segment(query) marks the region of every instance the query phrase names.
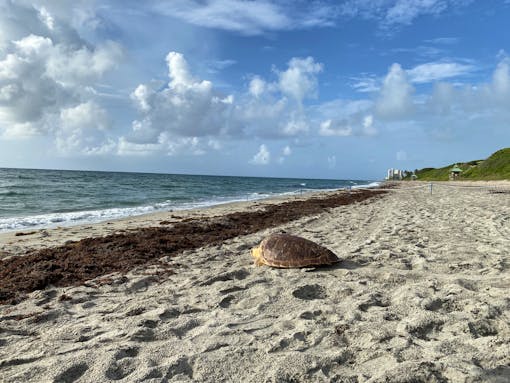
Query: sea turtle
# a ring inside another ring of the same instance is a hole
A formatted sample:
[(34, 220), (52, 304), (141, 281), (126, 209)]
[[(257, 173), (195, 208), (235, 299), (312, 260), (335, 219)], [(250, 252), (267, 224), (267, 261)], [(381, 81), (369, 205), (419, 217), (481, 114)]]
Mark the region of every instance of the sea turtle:
[(330, 265), (340, 261), (338, 257), (331, 251), (324, 247), (304, 238), (287, 234), (274, 234), (263, 239), (259, 246), (252, 249), (251, 253), (255, 260), (255, 265), (260, 266), (265, 264), (273, 267), (286, 268), (310, 267), (324, 265)]

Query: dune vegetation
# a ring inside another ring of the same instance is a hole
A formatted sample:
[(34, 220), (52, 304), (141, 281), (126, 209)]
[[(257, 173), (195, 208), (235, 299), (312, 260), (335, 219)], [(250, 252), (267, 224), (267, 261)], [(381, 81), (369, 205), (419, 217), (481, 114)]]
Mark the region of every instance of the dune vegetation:
[[(439, 168), (425, 168), (415, 171), (418, 180), (433, 181), (445, 181), (449, 180), (450, 171), (455, 165), (462, 170), (458, 179), (461, 180), (510, 180), (510, 148), (504, 148), (494, 153), (485, 160), (474, 160), (467, 162), (459, 162)], [(412, 172), (407, 171), (405, 179), (410, 181)]]

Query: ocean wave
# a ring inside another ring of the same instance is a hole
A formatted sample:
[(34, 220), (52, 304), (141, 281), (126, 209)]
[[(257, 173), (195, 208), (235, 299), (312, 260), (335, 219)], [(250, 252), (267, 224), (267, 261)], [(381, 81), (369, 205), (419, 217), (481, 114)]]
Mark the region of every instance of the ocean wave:
[[(156, 203), (151, 205), (123, 208), (114, 208), (95, 210), (53, 213), (20, 217), (0, 218), (0, 232), (4, 232), (29, 229), (49, 228), (59, 226), (71, 226), (81, 224), (94, 223), (147, 214), (156, 212), (189, 210), (201, 208), (205, 208), (228, 203), (252, 201), (271, 197), (278, 194), (262, 193), (252, 193), (247, 195), (228, 197), (218, 197), (208, 200), (185, 202), (167, 201)], [(295, 194), (296, 193), (279, 193), (280, 195)]]
[(380, 186), (380, 182), (372, 182), (368, 184), (353, 185), (352, 187), (353, 189), (364, 188), (374, 188)]
[[(157, 212), (187, 210), (210, 207), (221, 204), (259, 200), (273, 197), (299, 195), (321, 191), (333, 191), (346, 187), (346, 181), (339, 181), (338, 187), (333, 180), (328, 186), (332, 188), (315, 188), (313, 183), (300, 184), (291, 186), (295, 190), (281, 191), (270, 191), (264, 192), (260, 191), (244, 192), (244, 194), (222, 195), (210, 196), (185, 202), (181, 196), (175, 195), (170, 199), (161, 202), (141, 204), (134, 206), (129, 206), (133, 201), (125, 204), (120, 201), (117, 202), (117, 206), (112, 208), (101, 208), (82, 210), (60, 210), (45, 214), (16, 216), (5, 218), (0, 218), (0, 232), (4, 232), (29, 229), (49, 228), (59, 226), (69, 226), (100, 222)], [(375, 182), (363, 184), (361, 180), (359, 184), (353, 182), (347, 187), (358, 188), (378, 187), (379, 183)], [(35, 212), (35, 205), (31, 210)]]

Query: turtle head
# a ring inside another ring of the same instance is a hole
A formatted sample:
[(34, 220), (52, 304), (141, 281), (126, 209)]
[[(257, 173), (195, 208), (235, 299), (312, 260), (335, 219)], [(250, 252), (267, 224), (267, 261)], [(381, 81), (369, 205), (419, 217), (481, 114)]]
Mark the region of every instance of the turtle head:
[(255, 265), (260, 266), (264, 264), (261, 247), (260, 246), (258, 247), (252, 248), (251, 253), (252, 257), (254, 257), (254, 261)]

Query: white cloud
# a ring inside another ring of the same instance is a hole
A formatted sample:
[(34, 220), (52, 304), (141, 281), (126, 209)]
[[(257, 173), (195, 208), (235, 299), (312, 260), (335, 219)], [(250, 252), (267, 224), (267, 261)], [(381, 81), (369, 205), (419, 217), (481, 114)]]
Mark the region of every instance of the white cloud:
[(493, 89), (496, 96), (500, 98), (507, 99), (510, 95), (510, 60), (507, 58), (503, 58), (497, 66), (493, 74), (492, 80), (493, 84)]
[(278, 72), (279, 80), (279, 88), (282, 93), (295, 99), (299, 103), (301, 103), (305, 97), (317, 97), (317, 80), (316, 75), (323, 70), (323, 66), (321, 63), (317, 63), (311, 56), (306, 58), (293, 58), (289, 61), (287, 70), (282, 72)]
[[(41, 135), (40, 131), (35, 128), (32, 124), (28, 123), (16, 123), (14, 124), (7, 124), (4, 128), (2, 133), (0, 137), (7, 140), (11, 140), (28, 139)], [(0, 123), (2, 120), (0, 116)]]
[(169, 82), (163, 90), (153, 90), (149, 85), (141, 84), (132, 92), (131, 97), (140, 111), (142, 118), (133, 122), (133, 130), (132, 135), (124, 139), (137, 143), (155, 143), (163, 133), (173, 136), (188, 137), (196, 137), (226, 135), (236, 128), (230, 117), (233, 108), (234, 100), (233, 95), (224, 95), (215, 90), (213, 84), (209, 81), (194, 78), (183, 55), (176, 52), (169, 52), (167, 58)]
[(155, 155), (174, 156), (200, 156), (204, 154), (211, 148), (217, 150), (221, 149), (219, 142), (212, 141), (197, 137), (176, 137), (164, 132), (157, 136), (156, 142), (134, 142), (123, 137), (120, 137), (117, 147), (117, 154), (121, 156), (151, 156)]
[(465, 75), (473, 71), (474, 67), (471, 65), (463, 64), (452, 62), (431, 62), (429, 63), (421, 64), (407, 71), (410, 81), (414, 83), (425, 83), (432, 82), (454, 77)]
[(292, 153), (292, 151), (289, 145), (286, 145), (282, 150), (280, 157), (278, 157), (278, 162), (279, 164), (283, 164), (285, 162), (285, 158), (290, 156)]
[(350, 0), (343, 3), (341, 7), (341, 11), (345, 16), (354, 17), (359, 17), (378, 20), (381, 28), (386, 29), (404, 25), (409, 25), (416, 19), (420, 17), (429, 15), (436, 16), (446, 12), (450, 9), (461, 7), (473, 1), (471, 0)]
[(277, 78), (273, 83), (258, 76), (251, 77), (247, 94), (242, 97), (237, 104), (233, 115), (238, 124), (243, 125), (243, 133), (266, 138), (273, 138), (295, 136), (308, 134), (311, 123), (304, 104), (304, 100), (317, 95), (318, 85), (317, 75), (322, 71), (322, 64), (315, 61), (313, 57), (301, 58), (294, 57), (288, 63), (288, 67), (284, 70), (272, 69)]
[(265, 91), (267, 86), (265, 81), (258, 76), (256, 76), (251, 79), (249, 86), (249, 93), (252, 95), (257, 98), (261, 96)]
[(334, 122), (334, 121), (330, 119), (325, 121), (320, 124), (319, 134), (322, 136), (336, 136), (345, 137), (353, 135), (353, 130), (352, 126), (350, 126), (348, 122), (344, 120), (342, 121), (338, 121)]
[(253, 157), (250, 162), (251, 164), (258, 165), (266, 165), (270, 163), (271, 154), (270, 153), (266, 145), (262, 144), (261, 146), (260, 144), (259, 150)]
[(356, 91), (363, 93), (371, 93), (376, 92), (380, 90), (380, 86), (379, 81), (378, 79), (372, 76), (368, 76), (364, 77), (361, 77), (351, 78), (356, 82), (352, 84), (352, 86)]
[(110, 48), (100, 47), (93, 51), (85, 47), (74, 49), (67, 46), (55, 45), (51, 39), (41, 36), (29, 35), (12, 43), (12, 49), (0, 63), (0, 107), (7, 122), (14, 124), (31, 124), (33, 129), (48, 131), (44, 121), (54, 114), (58, 114), (60, 110), (74, 104), (79, 104), (86, 95), (86, 89), (83, 87), (101, 77), (105, 71), (112, 69), (116, 61), (120, 56), (115, 44), (107, 44)]
[(61, 153), (68, 154), (75, 154), (79, 153), (90, 154), (105, 154), (112, 151), (114, 147), (112, 140), (107, 139), (107, 131), (111, 126), (111, 122), (106, 111), (91, 101), (79, 105), (61, 110), (59, 118), (59, 128), (56, 132), (56, 142), (57, 148)]
[(236, 64), (238, 62), (235, 60), (230, 59), (226, 59), (224, 60), (215, 60), (209, 61), (206, 63), (208, 68), (208, 72), (211, 73), (216, 73), (223, 70)]
[(345, 119), (337, 120), (333, 120), (329, 119), (322, 122), (319, 127), (319, 135), (328, 137), (329, 136), (345, 137), (352, 136), (373, 136), (377, 134), (377, 130), (374, 126), (374, 119), (372, 115), (363, 116), (358, 114)]
[(39, 9), (39, 17), (42, 22), (47, 26), (49, 30), (54, 30), (55, 26), (55, 21), (53, 17), (44, 6)]
[(309, 127), (307, 121), (303, 118), (305, 117), (300, 117), (292, 116), (290, 120), (286, 122), (281, 130), (283, 134), (283, 135), (290, 136), (294, 136), (298, 135), (302, 133), (306, 133), (309, 131)]
[(126, 140), (125, 137), (120, 137), (117, 147), (117, 154), (121, 156), (149, 156), (159, 152), (163, 153), (163, 145), (160, 143), (137, 143)]
[(317, 107), (315, 111), (318, 119), (322, 121), (319, 125), (318, 133), (322, 136), (335, 136), (339, 137), (356, 136), (372, 136), (377, 134), (377, 130), (374, 126), (374, 119), (372, 112), (374, 107), (373, 102), (366, 100), (358, 100), (354, 101), (346, 100), (335, 100), (323, 104)]
[[(15, 4), (11, 2), (3, 2), (0, 7), (0, 135), (14, 139), (30, 137), (36, 135), (46, 135), (54, 139), (58, 151), (68, 152), (71, 147), (76, 154), (94, 152), (103, 153), (99, 148), (112, 144), (106, 141), (102, 143), (96, 141), (98, 134), (89, 139), (85, 136), (91, 131), (79, 131), (87, 126), (104, 126), (106, 111), (97, 104), (94, 92), (94, 84), (119, 63), (123, 54), (121, 46), (111, 41), (95, 46), (82, 40), (75, 29), (67, 23), (67, 18), (71, 19), (75, 9), (62, 4), (61, 9), (48, 1), (37, 1), (33, 3), (22, 0)], [(73, 114), (88, 106), (91, 113), (83, 125), (79, 125), (72, 121)]]
[(99, 45), (92, 50), (85, 46), (70, 51), (68, 46), (55, 45), (55, 50), (48, 60), (46, 66), (46, 74), (52, 78), (66, 85), (74, 86), (78, 85), (93, 84), (96, 80), (100, 78), (108, 71), (114, 69), (121, 60), (123, 56), (123, 50), (119, 44), (111, 41), (108, 41)]
[(232, 134), (238, 134), (238, 126), (234, 119), (231, 115), (235, 108), (235, 101), (233, 95), (224, 95), (217, 91), (211, 81), (197, 79), (191, 72), (187, 62), (182, 53), (174, 52), (169, 52), (166, 57), (168, 69), (169, 82), (161, 89), (155, 89), (149, 84), (139, 84), (130, 95), (140, 113), (140, 119), (132, 121), (132, 128), (129, 135), (120, 137), (118, 155), (147, 155), (151, 154), (170, 155), (202, 155), (211, 150), (220, 150), (222, 146), (218, 138)]
[(452, 107), (452, 102), (455, 96), (455, 90), (454, 86), (448, 83), (441, 82), (434, 84), (434, 88), (429, 101), (429, 106), (434, 114), (439, 115), (444, 115), (449, 113)]
[(368, 136), (372, 136), (377, 134), (377, 130), (374, 126), (374, 120), (373, 115), (366, 115), (368, 116), (364, 116), (362, 124), (362, 131), (363, 135)]
[(408, 80), (405, 72), (400, 65), (395, 63), (391, 66), (387, 75), (384, 80), (376, 105), (376, 109), (377, 115), (384, 119), (398, 119), (409, 115), (413, 109), (412, 95), (414, 91)]
[(365, 113), (373, 108), (373, 101), (365, 99), (357, 100), (349, 100), (337, 99), (331, 101), (325, 102), (313, 108), (318, 115), (322, 116), (327, 119), (338, 119), (347, 118), (353, 115)]
[(422, 15), (436, 15), (445, 11), (448, 7), (448, 1), (442, 0), (397, 0), (387, 11), (384, 22), (389, 25), (396, 24), (402, 24), (406, 25), (411, 23), (416, 18)]
[(429, 98), (426, 106), (433, 111), (442, 115), (452, 114), (463, 118), (467, 115), (482, 115), (487, 114), (504, 118), (508, 117), (508, 108), (510, 104), (510, 59), (503, 57), (494, 70), (490, 82), (472, 85), (456, 86), (444, 82), (436, 84), (432, 93)]
[(205, 3), (195, 0), (174, 0), (170, 2), (166, 1), (156, 2), (155, 11), (178, 18), (198, 26), (232, 31), (247, 35), (256, 35), (271, 31), (299, 29), (333, 25), (333, 20), (336, 16), (335, 6), (317, 2), (302, 3), (298, 6), (289, 6), (285, 3), (281, 3), (264, 0), (258, 1), (224, 0), (211, 0)]
[(153, 93), (147, 85), (141, 84), (131, 93), (130, 96), (140, 110), (144, 112), (147, 112), (151, 110), (150, 99)]
[(424, 42), (432, 44), (448, 45), (452, 45), (457, 43), (461, 40), (457, 37), (437, 37), (439, 38), (429, 39)]

